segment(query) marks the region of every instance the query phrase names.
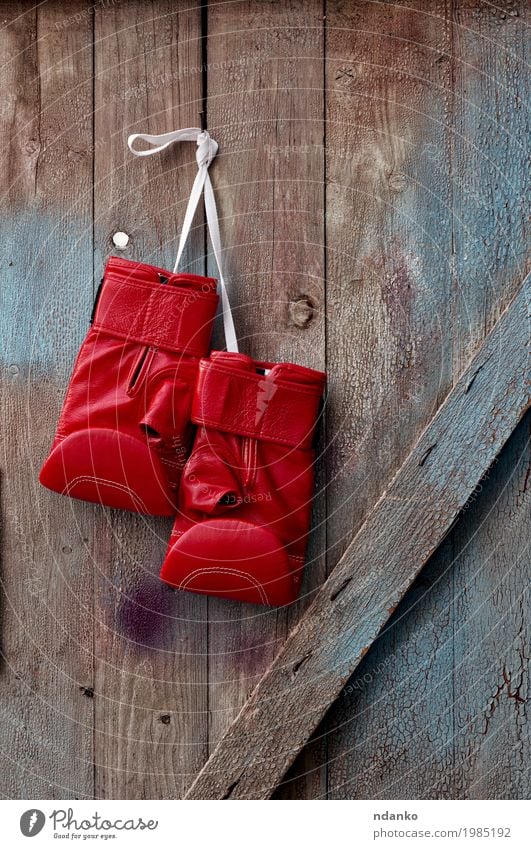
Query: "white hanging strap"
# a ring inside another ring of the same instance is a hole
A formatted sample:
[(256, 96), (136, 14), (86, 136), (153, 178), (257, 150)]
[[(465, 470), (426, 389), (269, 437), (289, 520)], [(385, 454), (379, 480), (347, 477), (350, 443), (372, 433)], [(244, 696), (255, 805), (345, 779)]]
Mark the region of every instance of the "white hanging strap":
[[(238, 352), (238, 345), (232, 313), (221, 265), (221, 243), (217, 210), (213, 189), (208, 170), (218, 151), (218, 144), (208, 133), (197, 128), (187, 128), (159, 135), (141, 134), (133, 134), (128, 137), (128, 147), (133, 154), (140, 157), (152, 155), (160, 152), (173, 143), (180, 141), (195, 141), (197, 145), (196, 157), (198, 170), (189, 199), (181, 232), (175, 264), (173, 271), (177, 272), (183, 251), (189, 235), (195, 213), (204, 190), (205, 209), (209, 234), (217, 266), (221, 290), (223, 323), (227, 351)], [(137, 138), (152, 146), (143, 150), (137, 150), (134, 146)]]

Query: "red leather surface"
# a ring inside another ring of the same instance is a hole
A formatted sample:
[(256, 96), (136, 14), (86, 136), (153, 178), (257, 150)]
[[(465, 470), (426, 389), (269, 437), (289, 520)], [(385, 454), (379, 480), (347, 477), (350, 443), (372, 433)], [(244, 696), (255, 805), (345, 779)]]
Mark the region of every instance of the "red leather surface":
[[(211, 328), (217, 306), (214, 281), (209, 278), (175, 274), (151, 266), (111, 257), (107, 266), (93, 324), (79, 352), (64, 402), (51, 451), (40, 473), (41, 483), (54, 491), (110, 506), (160, 515), (174, 514), (178, 483), (192, 441), (191, 407), (198, 366), (198, 355), (207, 353)], [(169, 287), (173, 295), (161, 302), (158, 292)], [(126, 338), (127, 321), (134, 331), (134, 338)], [(154, 306), (163, 303), (165, 316), (159, 315)], [(191, 352), (185, 345), (186, 339), (191, 340)], [(171, 327), (176, 331), (175, 341), (171, 337)], [(151, 343), (155, 340), (161, 341), (163, 347)], [(183, 315), (186, 319), (186, 333), (183, 329)]]
[(310, 447), (324, 384), (317, 372), (290, 364), (260, 364), (268, 370), (266, 374), (257, 373), (254, 366), (252, 372), (246, 369), (248, 358), (243, 355), (237, 355), (246, 371), (236, 370), (233, 362), (225, 366), (226, 356), (224, 352), (214, 352), (210, 360), (202, 360), (200, 364), (198, 391), (195, 396), (192, 415), (195, 423), (220, 430), (254, 438), (293, 446)]
[(175, 541), (169, 551), (161, 572), (162, 579), (185, 590), (264, 605), (281, 605), (296, 595), (297, 584), (284, 547), (273, 532), (266, 527), (245, 521), (221, 518), (208, 520), (192, 527)]
[[(257, 363), (244, 355), (213, 352), (210, 359), (202, 362), (193, 408), (198, 427), (192, 453), (184, 469), (179, 491), (178, 513), (161, 575), (162, 580), (179, 588), (244, 601), (274, 605), (289, 604), (299, 593), (311, 515), (314, 453), (309, 444), (318, 413), (316, 400), (321, 396), (326, 381), (323, 373), (287, 364)], [(265, 402), (256, 370), (265, 368), (279, 381), (281, 394), (268, 394)], [(267, 416), (267, 406), (279, 399), (265, 434), (253, 425), (253, 415)], [(207, 422), (208, 416), (200, 416), (197, 411), (216, 410), (216, 428)], [(276, 433), (269, 433), (275, 420), (283, 441), (275, 441)], [(254, 412), (248, 386), (254, 386)], [(220, 405), (220, 397), (227, 406), (225, 417)], [(299, 428), (298, 415), (305, 427)], [(311, 420), (307, 409), (313, 410)]]
[(106, 273), (93, 324), (93, 330), (106, 331), (114, 337), (200, 357), (208, 353), (211, 331), (212, 314), (217, 305), (214, 280), (193, 275), (169, 275), (167, 284), (161, 284), (162, 271), (157, 270), (152, 281), (131, 278), (123, 268), (117, 270), (110, 260)]

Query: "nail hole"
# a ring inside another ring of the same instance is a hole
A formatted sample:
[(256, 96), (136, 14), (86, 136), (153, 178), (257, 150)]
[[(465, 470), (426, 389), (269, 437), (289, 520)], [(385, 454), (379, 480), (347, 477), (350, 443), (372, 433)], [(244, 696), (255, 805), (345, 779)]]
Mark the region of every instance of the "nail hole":
[(93, 698), (94, 696), (94, 689), (95, 688), (91, 687), (80, 686), (80, 690), (83, 694), (89, 698)]

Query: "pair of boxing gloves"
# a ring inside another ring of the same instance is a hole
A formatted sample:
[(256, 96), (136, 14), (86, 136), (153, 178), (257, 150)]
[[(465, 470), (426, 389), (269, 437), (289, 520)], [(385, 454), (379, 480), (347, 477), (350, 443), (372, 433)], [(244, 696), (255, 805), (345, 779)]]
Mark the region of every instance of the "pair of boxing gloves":
[(268, 605), (283, 605), (292, 602), (299, 593), (311, 515), (314, 455), (312, 441), (325, 382), (325, 374), (299, 365), (262, 363), (240, 353), (209, 352), (211, 331), (218, 304), (216, 280), (110, 257), (93, 309), (91, 326), (76, 361), (51, 450), (39, 476), (43, 486), (72, 497), (147, 514), (176, 516), (161, 574), (162, 580), (179, 589)]

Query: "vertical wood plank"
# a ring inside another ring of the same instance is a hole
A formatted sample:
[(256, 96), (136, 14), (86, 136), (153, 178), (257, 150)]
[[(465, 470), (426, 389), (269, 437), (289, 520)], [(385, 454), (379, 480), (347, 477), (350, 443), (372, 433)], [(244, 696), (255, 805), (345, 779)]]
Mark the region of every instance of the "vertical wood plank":
[[(493, 324), (529, 266), (529, 104), (530, 100), (529, 67), (531, 9), (528, 3), (512, 0), (490, 7), (467, 0), (456, 0), (454, 13), (455, 87), (454, 210), (455, 220), (454, 323), (459, 329), (454, 340), (454, 361), (457, 367)], [(458, 562), (454, 577), (454, 654), (457, 666), (454, 672), (454, 781), (456, 796), (468, 798), (529, 798), (531, 779), (525, 763), (530, 741), (524, 713), (529, 695), (529, 519), (529, 429), (521, 428), (484, 486), (483, 515), (473, 510), (456, 529), (455, 546)]]
[[(519, 713), (505, 710), (515, 689), (502, 678), (509, 668), (519, 681), (521, 662), (518, 648), (526, 574), (520, 558), (526, 538), (517, 530), (525, 514), (511, 476), (522, 479), (520, 464), (515, 458), (522, 431), (501, 458), (482, 508), (466, 511), (461, 523), (404, 602), (386, 636), (376, 645), (332, 712), (325, 728), (338, 728), (330, 743), (330, 756), (336, 763), (330, 790), (332, 797), (433, 798), (526, 796), (521, 761), (524, 744)], [(524, 274), (525, 233), (522, 228), (526, 170), (523, 140), (526, 135), (524, 72), (525, 10), (522, 3), (493, 8), (470, 2), (457, 4), (453, 17), (454, 85), (452, 152), (450, 164), (453, 220), (451, 345), (453, 374), (457, 374), (480, 342)], [(494, 736), (484, 734), (487, 714), (500, 703), (502, 707), (493, 722)], [(501, 741), (506, 735), (512, 742), (501, 755)]]
[(454, 264), (453, 275), (453, 322), (454, 374), (459, 371), (493, 325), (529, 269), (529, 108), (530, 86), (528, 73), (530, 5), (520, 0), (509, 0), (491, 7), (468, 0), (454, 0), (453, 30), (454, 52), (455, 118), (453, 161)]
[(75, 354), (86, 331), (92, 300), (92, 16), (84, 2), (52, 0), (45, 4), (3, 3), (0, 37), (0, 140), (3, 156), (0, 184), (2, 303), (0, 312), (1, 334), (2, 539), (1, 544), (2, 615), (1, 620), (0, 706), (2, 741), (0, 756), (0, 795), (9, 798), (73, 798), (93, 795), (93, 702), (84, 693), (93, 683), (92, 632), (92, 510), (54, 495), (38, 485), (38, 470), (49, 449)]
[(451, 94), (451, 34), (444, 1), (432, 5), (428, 14), (423, 3), (376, 4), (362, 1), (347, 4), (330, 2), (327, 9), (327, 347), (331, 370), (329, 414), (331, 483), (328, 500), (329, 560), (333, 563), (450, 387), (450, 351), (448, 347), (451, 237), (449, 161)]
[(530, 697), (529, 676), (529, 647), (531, 643), (531, 608), (529, 588), (529, 530), (531, 523), (531, 503), (529, 485), (531, 474), (531, 416), (527, 416), (486, 480), (469, 515), (456, 529), (454, 537), (455, 563), (454, 588), (454, 746), (453, 785), (456, 798), (489, 799), (528, 799), (531, 791), (528, 756), (531, 735), (526, 713)]
[[(320, 369), (325, 369), (324, 229), (323, 82), (323, 12), (320, 0), (303, 3), (292, 0), (286, 3), (262, 2), (209, 3), (208, 13), (207, 73), (208, 77), (207, 126), (221, 147), (213, 173), (221, 220), (225, 263), (242, 351), (260, 359), (292, 361)], [(209, 599), (210, 751), (246, 699), (285, 638), (288, 626), (294, 623), (324, 575), (323, 483), (320, 479), (314, 514), (314, 531), (307, 563), (302, 600), (288, 611), (279, 612)]]
[[(446, 2), (433, 3), (428, 12), (424, 3), (375, 4), (370, 2), (327, 3), (327, 70), (327, 349), (332, 391), (327, 426), (329, 435), (327, 520), (328, 566), (332, 569), (344, 547), (449, 389), (451, 376), (450, 315), (451, 237), (450, 193), (451, 35)], [(342, 780), (334, 754), (329, 753), (329, 786), (334, 789)], [(358, 732), (354, 722), (338, 738), (351, 742)], [(319, 729), (324, 738), (333, 725)]]
[[(206, 601), (198, 596), (174, 592), (159, 581), (158, 574), (171, 528), (171, 521), (105, 510), (100, 525), (100, 539), (96, 560), (96, 796), (104, 798), (172, 798), (181, 796), (206, 758), (207, 676)], [(96, 283), (108, 254), (113, 253), (112, 234), (120, 229), (131, 236), (125, 256), (172, 269), (187, 201), (197, 169), (194, 144), (185, 144), (148, 159), (138, 160), (127, 151), (126, 140), (130, 132), (162, 133), (179, 127), (196, 126), (202, 95), (201, 50), (201, 14), (199, 2), (138, 1), (96, 8), (95, 72), (96, 112), (95, 209)], [(204, 274), (204, 234), (199, 222), (181, 267)]]

